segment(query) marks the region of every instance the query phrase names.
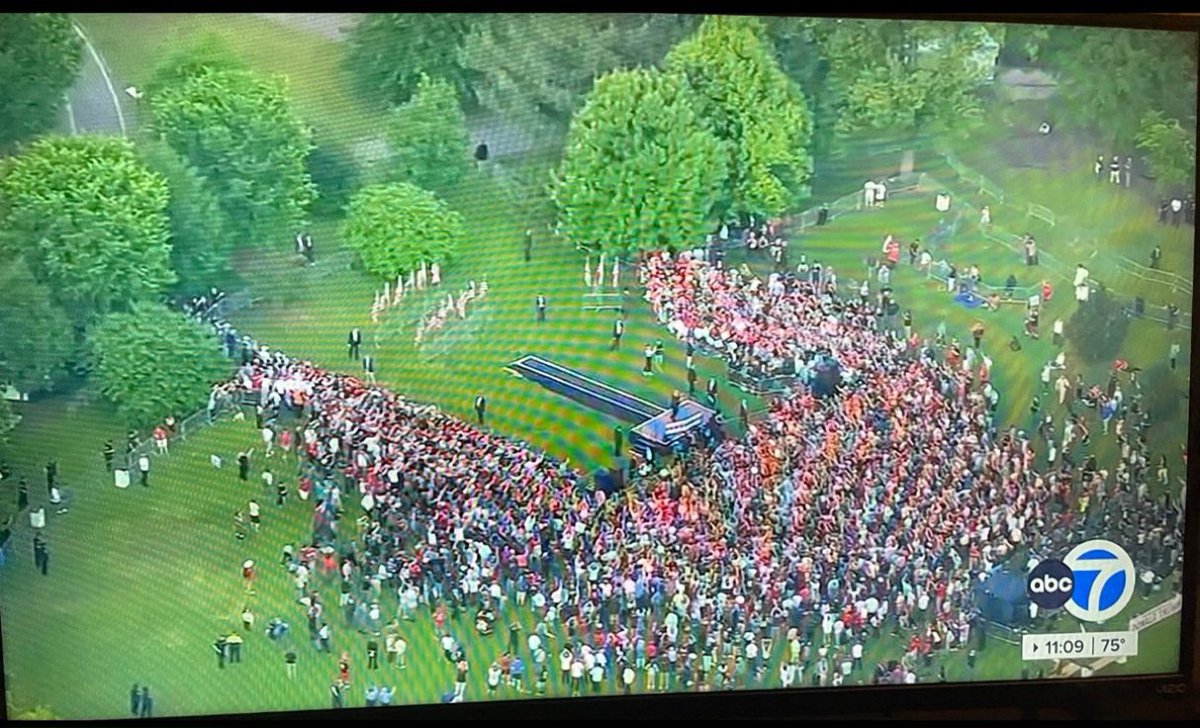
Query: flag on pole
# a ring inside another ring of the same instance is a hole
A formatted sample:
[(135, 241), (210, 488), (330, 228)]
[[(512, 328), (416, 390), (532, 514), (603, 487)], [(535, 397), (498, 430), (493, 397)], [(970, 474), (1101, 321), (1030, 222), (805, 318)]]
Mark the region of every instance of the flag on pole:
[(586, 286), (591, 286), (593, 282), (590, 261), (590, 256), (587, 256), (585, 263), (585, 269), (584, 278)]

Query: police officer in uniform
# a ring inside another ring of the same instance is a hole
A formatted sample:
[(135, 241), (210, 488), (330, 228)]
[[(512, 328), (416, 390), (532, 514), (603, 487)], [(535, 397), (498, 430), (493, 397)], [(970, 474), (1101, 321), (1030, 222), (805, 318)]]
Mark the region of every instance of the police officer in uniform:
[(353, 328), (349, 333), (347, 342), (349, 358), (353, 360), (359, 359), (362, 340), (361, 332), (359, 328)]

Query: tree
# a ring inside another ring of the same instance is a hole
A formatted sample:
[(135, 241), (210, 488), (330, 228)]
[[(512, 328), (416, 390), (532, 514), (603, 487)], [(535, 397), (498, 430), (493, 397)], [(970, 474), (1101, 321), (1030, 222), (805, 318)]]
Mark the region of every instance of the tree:
[(1139, 149), (1144, 151), (1152, 173), (1161, 187), (1170, 188), (1186, 185), (1193, 177), (1196, 151), (1194, 131), (1185, 130), (1178, 119), (1166, 119), (1161, 111), (1151, 110), (1143, 115), (1135, 141)]
[(651, 70), (613, 71), (597, 81), (584, 106), (572, 122), (562, 166), (551, 186), (562, 231), (567, 238), (587, 247), (623, 253), (644, 249), (689, 249), (699, 244), (714, 222), (714, 209), (726, 175), (726, 157), (719, 142), (694, 110), (693, 97), (679, 77)]
[(82, 64), (82, 43), (68, 15), (56, 13), (38, 13), (34, 14), (2, 13), (0, 17), (0, 145), (6, 145), (33, 137), (53, 127), (64, 93), (74, 80)]
[(341, 225), (341, 236), (347, 245), (358, 252), (367, 270), (386, 279), (416, 271), (422, 262), (443, 264), (454, 255), (464, 236), (462, 217), (432, 193), (409, 183), (393, 183), (369, 186), (361, 190), (352, 197), (346, 218)]
[(411, 100), (393, 111), (388, 126), (389, 141), (394, 152), (394, 161), (398, 178), (424, 188), (441, 189), (457, 183), (469, 168), (470, 143), (464, 115), (458, 104), (456, 92), (449, 82), (421, 74)]
[(1122, 304), (1106, 289), (1102, 287), (1091, 293), (1089, 300), (1081, 304), (1068, 322), (1067, 330), (1076, 350), (1085, 361), (1091, 363), (1113, 360), (1118, 354), (1127, 332), (1129, 324), (1129, 319)]
[(916, 130), (961, 131), (982, 120), (983, 112), (975, 91), (993, 78), (995, 62), (1004, 39), (1004, 25), (900, 20), (848, 20), (826, 18), (798, 20), (829, 64), (829, 80), (838, 91), (839, 131), (849, 131), (866, 128)]
[(29, 393), (52, 390), (68, 373), (67, 363), (74, 352), (75, 333), (70, 321), (62, 308), (54, 303), (49, 289), (36, 281), (24, 257), (15, 257), (0, 269), (0, 380), (0, 384), (10, 384), (20, 391)]
[(187, 45), (176, 47), (161, 61), (156, 66), (151, 79), (142, 90), (147, 94), (152, 96), (162, 91), (182, 84), (206, 70), (247, 70), (248, 66), (239, 57), (222, 36), (211, 32), (204, 35)]
[(801, 92), (782, 72), (763, 40), (764, 27), (758, 19), (730, 16), (711, 16), (705, 19), (697, 34), (676, 46), (667, 56), (668, 71), (681, 74), (696, 99), (696, 109), (722, 143), (728, 156), (729, 181), (727, 194), (734, 214), (778, 215), (807, 194), (807, 184), (812, 172), (812, 160), (807, 150), (812, 132), (811, 113)]
[(10, 434), (14, 428), (15, 424), (15, 417), (10, 402), (6, 399), (0, 396), (0, 445), (7, 444)]
[(204, 405), (212, 384), (227, 377), (230, 370), (228, 362), (219, 352), (218, 341), (204, 325), (161, 304), (137, 303), (129, 312), (109, 314), (90, 332), (89, 340), (94, 366), (93, 375), (103, 394), (117, 405), (119, 414), (132, 425), (143, 426), (161, 420), (168, 415), (184, 415)]
[(140, 151), (147, 165), (166, 180), (171, 198), (166, 211), (169, 221), (172, 266), (178, 276), (179, 289), (195, 294), (220, 283), (229, 270), (229, 255), (233, 247), (232, 225), (227, 220), (209, 183), (162, 142), (149, 142), (141, 146)]
[(476, 24), (462, 50), (463, 65), (473, 73), (471, 84), (481, 105), (538, 134), (560, 134), (568, 128), (573, 113), (581, 106), (596, 77), (614, 70), (657, 66), (673, 44), (695, 29), (698, 19), (691, 15), (646, 14), (495, 14)]
[(347, 69), (357, 91), (365, 98), (382, 109), (389, 109), (410, 100), (422, 73), (447, 81), (465, 97), (469, 96), (468, 75), (460, 60), (460, 51), (477, 17), (471, 14), (445, 13), (381, 13), (364, 16), (350, 32), (348, 40)]
[(10, 160), (0, 177), (0, 252), (25, 257), (36, 279), (51, 286), (58, 302), (64, 305), (77, 323), (156, 293), (176, 280), (169, 264), (168, 219), (165, 211), (170, 197), (165, 179), (145, 167), (129, 141), (113, 137), (81, 136), (69, 138), (48, 137), (35, 141), (19, 156)]
[(311, 209), (314, 215), (340, 217), (352, 194), (359, 186), (361, 175), (359, 167), (350, 150), (343, 145), (333, 141), (319, 138), (306, 161), (309, 176), (316, 189), (316, 198)]
[(303, 225), (315, 192), (304, 163), (312, 148), (311, 131), (291, 109), (282, 78), (259, 75), (250, 71), (201, 66), (193, 75), (148, 97), (155, 131), (210, 184), (227, 218), (243, 226), (245, 238), (258, 243), (290, 233)]
[(1138, 133), (1144, 109), (1160, 109), (1166, 118), (1179, 119), (1190, 125), (1195, 123), (1196, 101), (1195, 83), (1186, 81), (1197, 76), (1197, 55), (1194, 38), (1188, 35), (1145, 30), (1105, 28), (1064, 28), (1054, 50), (1045, 54), (1045, 62), (1059, 76), (1060, 106), (1066, 123), (1088, 129), (1100, 128), (1108, 142), (1121, 146), (1133, 143)]

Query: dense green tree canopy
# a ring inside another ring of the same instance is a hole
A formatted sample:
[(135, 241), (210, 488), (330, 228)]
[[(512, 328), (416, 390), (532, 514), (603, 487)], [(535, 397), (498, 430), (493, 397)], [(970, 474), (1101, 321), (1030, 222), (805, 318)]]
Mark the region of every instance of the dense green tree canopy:
[(639, 14), (497, 14), (480, 21), (466, 39), (462, 53), (463, 63), (472, 73), (472, 85), (480, 104), (536, 132), (564, 131), (598, 76), (613, 70), (657, 66), (671, 47), (695, 28), (699, 20), (694, 16), (643, 13)]
[(1093, 363), (1113, 360), (1120, 351), (1128, 330), (1130, 319), (1125, 313), (1123, 304), (1107, 289), (1101, 288), (1092, 292), (1087, 302), (1079, 306), (1068, 322), (1066, 330), (1076, 350), (1085, 361)]
[(155, 131), (210, 184), (227, 218), (237, 223), (247, 242), (261, 244), (288, 234), (303, 225), (315, 192), (304, 163), (312, 148), (311, 132), (290, 106), (283, 80), (243, 70), (215, 68), (201, 65), (194, 74), (148, 97)]
[(229, 255), (233, 246), (233, 225), (229, 224), (210, 185), (192, 168), (186, 165), (181, 158), (162, 142), (149, 142), (141, 146), (140, 151), (148, 167), (166, 179), (170, 195), (170, 201), (167, 208), (171, 246), (171, 263), (178, 277), (178, 287), (187, 292), (199, 292), (219, 283), (229, 270)]
[(51, 391), (68, 373), (67, 364), (75, 349), (74, 330), (65, 312), (53, 301), (49, 289), (35, 280), (24, 257), (15, 256), (0, 267), (0, 385), (10, 383), (22, 392)]
[(184, 416), (204, 405), (212, 384), (227, 377), (230, 370), (228, 362), (219, 352), (218, 343), (206, 326), (160, 304), (142, 302), (126, 313), (115, 313), (106, 317), (90, 332), (89, 342), (94, 364), (93, 375), (103, 394), (117, 405), (118, 411), (131, 425), (142, 426), (158, 421), (169, 415)]
[(1005, 38), (1003, 25), (899, 20), (861, 20), (822, 18), (791, 21), (801, 25), (829, 64), (828, 81), (838, 93), (839, 127), (843, 130), (874, 128), (961, 130), (982, 118), (982, 108), (975, 89), (992, 79), (996, 57)]
[(1195, 127), (1190, 132), (1176, 119), (1167, 119), (1160, 111), (1148, 111), (1142, 118), (1136, 138), (1137, 147), (1145, 153), (1152, 172), (1163, 189), (1168, 189), (1188, 184), (1194, 178), (1196, 153)]
[(209, 69), (216, 70), (247, 70), (248, 67), (230, 46), (222, 36), (210, 32), (187, 45), (173, 47), (170, 51), (155, 67), (153, 75), (143, 90), (151, 96), (164, 90), (184, 83), (191, 78)]
[(53, 127), (65, 91), (72, 84), (81, 65), (83, 44), (68, 15), (55, 13), (0, 13), (0, 146), (27, 139)]
[[(6, 444), (10, 434), (14, 426), (14, 414), (10, 402), (6, 399), (0, 397), (0, 445)], [(15, 715), (16, 719), (26, 719), (21, 715)], [(11, 711), (9, 715), (14, 715)]]
[(807, 150), (812, 132), (811, 113), (801, 92), (780, 69), (768, 43), (763, 42), (764, 27), (758, 19), (727, 16), (709, 16), (694, 36), (676, 46), (667, 57), (667, 70), (680, 74), (696, 99), (695, 107), (723, 145), (728, 156), (729, 183), (727, 193), (732, 212), (739, 214), (778, 215), (807, 193), (806, 184), (812, 174), (812, 160)]
[(37, 280), (50, 285), (57, 299), (78, 322), (153, 295), (176, 280), (169, 263), (168, 220), (166, 213), (169, 197), (166, 180), (146, 168), (129, 141), (113, 137), (83, 136), (68, 138), (47, 137), (34, 142), (21, 155), (8, 161), (0, 175), (0, 254), (23, 255)]
[(1146, 109), (1161, 111), (1168, 118), (1177, 119), (1189, 126), (1195, 125), (1197, 56), (1194, 37), (1157, 31), (1107, 28), (1063, 28), (1054, 30), (1053, 46), (1044, 55), (1045, 64), (1058, 75), (1063, 121), (1077, 127), (1098, 129), (1117, 145), (1133, 144)]
[(468, 93), (467, 73), (460, 61), (460, 51), (476, 19), (475, 15), (450, 13), (379, 13), (368, 15), (361, 19), (351, 31), (348, 40), (347, 66), (356, 88), (365, 98), (382, 109), (388, 109), (408, 101), (415, 90), (422, 73), (448, 81), (461, 93)]
[(393, 161), (398, 178), (424, 188), (441, 189), (456, 183), (469, 168), (470, 143), (464, 115), (459, 105), (456, 92), (449, 82), (422, 74), (410, 101), (394, 110), (388, 124), (388, 138), (394, 154)]
[(341, 225), (341, 237), (349, 247), (358, 252), (367, 270), (385, 278), (405, 275), (419, 268), (422, 262), (443, 264), (455, 254), (464, 236), (462, 217), (433, 193), (408, 183), (393, 183), (369, 186), (361, 190), (352, 197), (346, 218)]
[(719, 142), (693, 108), (693, 96), (679, 77), (652, 70), (617, 71), (600, 78), (571, 126), (564, 161), (552, 188), (562, 232), (570, 241), (595, 249), (623, 252), (645, 249), (690, 248), (700, 243), (714, 222), (714, 209), (726, 177), (726, 157)]

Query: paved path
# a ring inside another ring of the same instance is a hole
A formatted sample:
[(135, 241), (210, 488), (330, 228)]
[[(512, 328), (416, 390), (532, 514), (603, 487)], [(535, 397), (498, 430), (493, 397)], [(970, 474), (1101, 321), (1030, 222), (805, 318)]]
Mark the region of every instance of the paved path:
[(99, 53), (77, 26), (77, 31), (84, 40), (83, 61), (80, 71), (73, 85), (68, 91), (64, 111), (64, 130), (74, 134), (92, 133), (122, 135), (126, 133), (129, 119), (126, 110), (122, 106), (123, 86), (111, 77)]

